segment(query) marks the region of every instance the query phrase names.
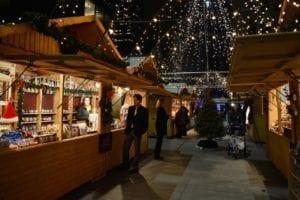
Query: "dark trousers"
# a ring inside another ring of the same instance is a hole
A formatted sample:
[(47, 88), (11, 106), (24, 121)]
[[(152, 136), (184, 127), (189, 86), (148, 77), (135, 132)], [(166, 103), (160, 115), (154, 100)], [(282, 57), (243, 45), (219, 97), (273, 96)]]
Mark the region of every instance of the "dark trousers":
[(134, 141), (135, 149), (135, 155), (133, 159), (132, 166), (134, 168), (138, 168), (139, 160), (140, 160), (140, 156), (141, 136), (137, 136), (132, 132), (129, 133), (131, 134), (126, 134), (125, 136), (123, 148), (123, 165), (128, 167), (130, 166), (129, 159), (129, 153), (130, 147), (133, 141)]
[(154, 153), (154, 157), (156, 158), (160, 158), (161, 149), (163, 140), (163, 134), (158, 134), (155, 147)]
[(186, 136), (186, 129), (185, 125), (176, 125), (177, 133), (177, 137), (180, 138), (183, 136)]

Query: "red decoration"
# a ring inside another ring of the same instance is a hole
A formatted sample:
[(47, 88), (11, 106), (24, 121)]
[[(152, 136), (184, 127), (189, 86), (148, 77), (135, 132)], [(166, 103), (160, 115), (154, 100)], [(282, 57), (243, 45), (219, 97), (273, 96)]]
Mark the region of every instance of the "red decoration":
[(18, 121), (18, 118), (14, 107), (13, 106), (12, 102), (10, 100), (7, 104), (2, 117), (0, 120), (0, 122), (5, 123), (13, 123)]

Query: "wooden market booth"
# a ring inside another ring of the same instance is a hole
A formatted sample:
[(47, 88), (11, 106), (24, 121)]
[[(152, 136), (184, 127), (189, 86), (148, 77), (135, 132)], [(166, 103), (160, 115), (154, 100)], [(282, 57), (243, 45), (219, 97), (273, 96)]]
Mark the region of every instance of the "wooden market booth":
[(266, 132), (267, 156), (273, 163), (289, 181), (290, 199), (299, 199), (299, 170), (298, 163), (300, 158), (299, 153), (298, 145), (300, 141), (300, 118), (299, 113), (300, 109), (299, 88), (300, 66), (300, 32), (293, 33), (283, 33), (260, 35), (237, 37), (235, 43), (229, 78), (229, 89), (234, 92), (265, 92), (268, 94), (259, 98), (263, 99), (258, 108), (254, 108), (254, 112), (258, 112), (266, 116), (268, 129)]
[[(166, 83), (162, 79), (158, 77), (158, 71), (156, 65), (155, 59), (150, 56), (148, 56), (141, 62), (129, 69), (128, 68), (129, 73), (138, 77), (142, 79), (146, 82), (150, 82), (152, 84), (142, 85), (136, 85), (131, 87), (142, 90), (148, 91), (147, 102), (147, 106), (149, 110), (149, 119), (148, 136), (152, 137), (156, 136), (155, 126), (156, 114), (156, 103), (159, 98), (163, 98), (165, 101), (165, 108), (167, 113), (171, 114), (172, 104), (172, 98), (175, 98), (176, 96), (168, 91), (163, 87), (163, 83)], [(173, 133), (172, 120), (168, 120), (167, 137), (172, 137)]]
[[(105, 57), (104, 61), (97, 55), (90, 53), (94, 51), (79, 51), (70, 55), (62, 54), (62, 51), (72, 52), (72, 48), (67, 46), (62, 47), (58, 40), (37, 31), (32, 25), (24, 24), (12, 26), (5, 26), (0, 28), (0, 52), (1, 66), (5, 63), (16, 69), (14, 76), (23, 79), (27, 79), (30, 83), (24, 94), (24, 105), (30, 105), (27, 110), (22, 110), (22, 122), (21, 126), (30, 125), (30, 130), (42, 128), (45, 123), (46, 129), (56, 130), (56, 137), (44, 137), (39, 144), (13, 150), (0, 151), (0, 158), (1, 162), (0, 169), (0, 199), (52, 199), (58, 198), (67, 192), (85, 183), (102, 177), (109, 170), (119, 165), (122, 161), (122, 147), (124, 136), (122, 128), (110, 129), (111, 125), (101, 123), (101, 109), (98, 105), (103, 93), (113, 85), (152, 85), (137, 77), (130, 75), (124, 67), (117, 66), (121, 59), (120, 55), (98, 19), (89, 17), (74, 17), (57, 20), (52, 20), (57, 26), (66, 29), (83, 44), (94, 45), (100, 43), (99, 47), (106, 55), (110, 55), (109, 59)], [(89, 134), (79, 131), (75, 134), (65, 134), (66, 129), (64, 124), (73, 123), (75, 107), (80, 101), (82, 95), (89, 95), (94, 105), (94, 113), (98, 118), (95, 129)], [(17, 88), (12, 86), (12, 96), (4, 95), (5, 101), (11, 98), (17, 101)], [(142, 152), (147, 151), (147, 136), (142, 145)], [(4, 82), (1, 86), (2, 93), (8, 84)], [(39, 83), (42, 87), (36, 87)], [(99, 42), (100, 37), (103, 41)], [(81, 93), (77, 94), (78, 89)]]

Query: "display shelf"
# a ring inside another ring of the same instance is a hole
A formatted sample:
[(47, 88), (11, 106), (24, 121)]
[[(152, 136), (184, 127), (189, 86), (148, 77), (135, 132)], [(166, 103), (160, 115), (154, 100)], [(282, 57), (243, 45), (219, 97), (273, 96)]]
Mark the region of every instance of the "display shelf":
[(42, 115), (56, 115), (58, 113), (42, 113)]
[(36, 121), (34, 122), (24, 122), (20, 123), (23, 125), (28, 124), (36, 124), (38, 122)]
[(41, 121), (41, 123), (54, 123), (54, 120), (50, 120), (52, 121)]
[(23, 115), (39, 115), (41, 113), (23, 113)]
[(73, 112), (64, 112), (63, 115), (66, 115), (73, 114)]

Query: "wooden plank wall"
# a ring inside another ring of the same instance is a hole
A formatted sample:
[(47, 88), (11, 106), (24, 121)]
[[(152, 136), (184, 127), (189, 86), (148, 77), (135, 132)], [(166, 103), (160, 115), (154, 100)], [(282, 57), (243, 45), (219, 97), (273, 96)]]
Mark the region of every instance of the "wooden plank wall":
[(290, 152), (289, 144), (289, 140), (285, 137), (275, 133), (269, 131), (267, 135), (267, 155), (268, 157), (279, 171), (287, 178), (288, 178), (289, 170), (289, 150)]
[(98, 177), (104, 176), (106, 171), (105, 166), (105, 154), (98, 154), (98, 135), (94, 135), (85, 138), (52, 144), (42, 146), (17, 152), (12, 152), (0, 154), (1, 163), (0, 168), (0, 199), (55, 199), (67, 192), (81, 185)]
[[(118, 166), (122, 161), (122, 151), (124, 138), (124, 134), (122, 129), (112, 132), (112, 151), (102, 154), (98, 154), (98, 139), (99, 135), (88, 135), (82, 138), (73, 139), (66, 141), (42, 145), (43, 146), (24, 149), (17, 152), (4, 152), (0, 153), (0, 199), (55, 199), (87, 182), (100, 178), (109, 170)], [(147, 134), (143, 136), (142, 149), (143, 154), (147, 149)], [(134, 148), (133, 144), (130, 151), (130, 158), (134, 155)]]
[(39, 54), (50, 55), (55, 55), (60, 54), (60, 50), (58, 42), (53, 38), (47, 36), (43, 34), (39, 33), (35, 31), (30, 31), (32, 32), (15, 33), (7, 35), (1, 38), (1, 40), (0, 40), (2, 44), (10, 45), (16, 48), (18, 48), (35, 53)]

